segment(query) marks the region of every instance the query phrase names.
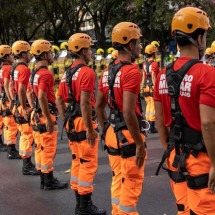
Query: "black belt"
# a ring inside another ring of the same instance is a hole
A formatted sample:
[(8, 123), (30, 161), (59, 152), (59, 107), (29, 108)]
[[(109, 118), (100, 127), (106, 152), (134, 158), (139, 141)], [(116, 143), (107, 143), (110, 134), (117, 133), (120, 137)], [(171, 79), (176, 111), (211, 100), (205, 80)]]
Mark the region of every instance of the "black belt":
[(25, 118), (20, 116), (21, 117), (14, 116), (15, 122), (18, 124), (26, 124), (30, 122), (28, 121), (26, 121)]

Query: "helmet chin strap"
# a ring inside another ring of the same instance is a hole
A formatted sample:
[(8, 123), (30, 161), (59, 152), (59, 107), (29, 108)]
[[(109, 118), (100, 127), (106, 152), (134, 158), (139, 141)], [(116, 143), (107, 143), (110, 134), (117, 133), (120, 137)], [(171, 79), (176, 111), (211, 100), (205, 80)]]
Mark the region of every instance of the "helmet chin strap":
[[(72, 51), (70, 52), (76, 55), (81, 59), (82, 58), (81, 55), (80, 55), (77, 53)], [(82, 55), (86, 64), (88, 63), (88, 61), (86, 57)]]
[[(124, 51), (126, 51), (131, 57), (131, 62), (135, 62), (135, 57), (134, 53), (130, 52), (126, 47), (123, 47)], [(136, 46), (136, 45), (135, 44), (135, 46)], [(135, 47), (135, 49), (136, 49), (136, 48)]]
[(201, 59), (202, 58), (204, 53), (203, 54), (204, 48), (202, 44), (200, 45), (197, 44), (195, 40), (191, 37), (184, 33), (179, 31), (178, 33), (177, 31), (177, 34), (182, 36), (186, 36), (191, 43), (196, 47), (198, 48), (199, 54), (199, 59)]

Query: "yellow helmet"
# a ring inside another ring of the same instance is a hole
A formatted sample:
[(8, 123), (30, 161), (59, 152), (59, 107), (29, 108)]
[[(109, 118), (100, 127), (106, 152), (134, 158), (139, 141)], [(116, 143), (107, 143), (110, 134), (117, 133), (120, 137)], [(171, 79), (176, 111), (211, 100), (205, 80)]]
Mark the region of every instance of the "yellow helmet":
[(62, 42), (60, 45), (60, 50), (67, 50), (68, 48), (68, 42)]
[(210, 48), (210, 54), (214, 54), (215, 52), (215, 46), (214, 46)]
[(25, 52), (30, 51), (30, 44), (28, 42), (24, 41), (17, 41), (13, 43), (12, 48), (12, 52), (14, 55), (18, 55), (22, 52)]
[(198, 8), (194, 7), (185, 7), (176, 12), (172, 20), (172, 28), (171, 30), (173, 34), (175, 31), (179, 31), (190, 34), (191, 33), (200, 28), (200, 29), (207, 30), (211, 29), (209, 18), (206, 12)]
[(104, 54), (104, 50), (102, 48), (98, 48), (100, 49), (97, 49), (96, 53), (97, 55), (101, 55)]
[(0, 58), (4, 58), (6, 54), (7, 55), (10, 55), (12, 52), (12, 50), (10, 46), (8, 45), (0, 45)]
[(113, 29), (112, 34), (112, 43), (115, 44), (113, 43), (125, 44), (129, 43), (132, 39), (139, 39), (142, 35), (140, 31), (140, 29), (135, 23), (127, 22), (120, 22), (122, 23), (118, 23)]
[(113, 47), (109, 47), (111, 48), (108, 48), (107, 53), (110, 54), (115, 50)]
[(118, 50), (114, 50), (111, 54), (111, 57), (114, 59), (118, 58)]
[(215, 41), (213, 41), (211, 45), (211, 47), (215, 47)]
[(214, 52), (212, 52), (212, 48), (210, 47), (205, 50), (205, 55), (210, 55)]
[(31, 46), (31, 50), (32, 54), (38, 56), (42, 54), (44, 52), (48, 52), (52, 50), (52, 47), (50, 42), (46, 40), (37, 40), (33, 42)]
[(72, 51), (73, 52), (77, 52), (81, 50), (83, 48), (88, 48), (92, 46), (93, 44), (92, 39), (89, 35), (82, 33), (78, 33), (74, 34), (69, 38), (68, 43), (68, 49)]
[(158, 51), (157, 47), (156, 47), (151, 44), (150, 44), (146, 46), (145, 49), (145, 53), (148, 54), (152, 54), (157, 52)]
[(151, 44), (152, 45), (156, 47), (157, 48), (161, 47), (160, 46), (159, 42), (157, 41), (152, 41)]
[(54, 53), (59, 53), (60, 50), (58, 46), (56, 45), (52, 45), (52, 50), (50, 50)]

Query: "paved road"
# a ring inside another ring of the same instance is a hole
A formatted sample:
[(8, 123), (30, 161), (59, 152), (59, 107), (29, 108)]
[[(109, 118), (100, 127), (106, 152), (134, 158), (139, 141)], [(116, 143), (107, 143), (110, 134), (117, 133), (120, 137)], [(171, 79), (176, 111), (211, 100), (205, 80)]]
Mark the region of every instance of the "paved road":
[[(23, 176), (21, 173), (22, 161), (7, 160), (6, 153), (0, 152), (0, 215), (74, 215), (75, 201), (73, 192), (70, 189), (58, 191), (45, 191), (39, 189), (39, 177), (31, 176)], [(162, 171), (159, 176), (153, 176), (163, 151), (157, 135), (148, 135), (148, 158), (145, 171), (145, 179), (143, 187), (143, 191), (139, 201), (138, 208), (140, 215), (172, 215), (176, 214), (174, 199), (171, 192), (166, 173)], [(93, 197), (94, 202), (99, 206), (107, 208), (107, 215), (111, 214), (110, 194), (111, 172), (108, 163), (106, 152), (103, 152), (100, 148), (99, 155), (99, 168), (95, 178), (95, 191)], [(71, 156), (64, 132), (64, 140), (60, 141), (60, 133), (58, 140), (58, 148), (55, 160), (55, 175), (60, 179), (69, 180), (69, 174), (64, 174), (64, 170), (69, 169), (71, 162)]]

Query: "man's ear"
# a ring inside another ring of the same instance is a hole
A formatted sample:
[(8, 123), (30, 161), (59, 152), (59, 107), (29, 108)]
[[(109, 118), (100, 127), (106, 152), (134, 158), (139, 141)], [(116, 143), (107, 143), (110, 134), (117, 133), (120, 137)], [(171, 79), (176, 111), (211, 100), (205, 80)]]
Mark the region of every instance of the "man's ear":
[(199, 35), (197, 39), (197, 43), (198, 45), (202, 45), (203, 41), (203, 35)]
[(131, 41), (128, 45), (129, 50), (132, 51), (134, 50), (134, 43), (132, 42)]

